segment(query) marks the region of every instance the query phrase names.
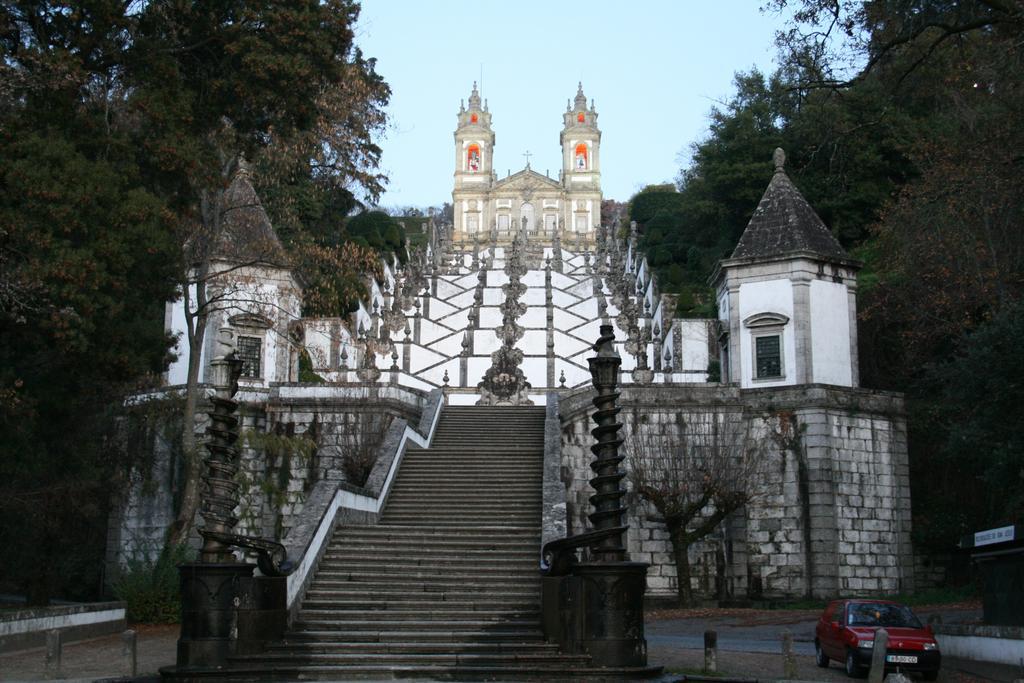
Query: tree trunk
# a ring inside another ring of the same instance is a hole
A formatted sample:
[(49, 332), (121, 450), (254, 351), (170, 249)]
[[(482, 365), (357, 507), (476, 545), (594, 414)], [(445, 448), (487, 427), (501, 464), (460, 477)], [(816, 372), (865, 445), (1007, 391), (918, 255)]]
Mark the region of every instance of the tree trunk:
[(690, 566), (688, 556), (689, 543), (686, 537), (685, 529), (682, 524), (667, 524), (675, 562), (677, 583), (677, 599), (680, 607), (688, 607), (693, 605), (693, 593), (690, 580)]
[[(200, 502), (200, 492), (203, 457), (198, 448), (195, 431), (199, 386), (199, 374), (202, 358), (202, 348), (205, 337), (206, 315), (202, 313), (206, 301), (197, 301), (197, 315), (189, 314), (190, 298), (187, 283), (183, 294), (189, 351), (189, 359), (182, 419), (182, 436), (183, 480), (178, 512), (168, 531), (165, 548), (169, 550), (186, 543), (195, 525), (195, 518)], [(203, 299), (200, 293), (205, 287), (200, 281), (196, 286), (198, 299)]]

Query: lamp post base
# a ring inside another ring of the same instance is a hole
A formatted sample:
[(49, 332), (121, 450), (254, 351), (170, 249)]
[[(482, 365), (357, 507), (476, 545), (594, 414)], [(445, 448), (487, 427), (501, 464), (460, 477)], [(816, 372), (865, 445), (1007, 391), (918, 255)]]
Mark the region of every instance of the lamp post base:
[(647, 648), (644, 633), (643, 602), (648, 564), (633, 562), (579, 564), (574, 566), (569, 576), (543, 578), (544, 625), (547, 638), (559, 643), (564, 654), (589, 654), (594, 666), (616, 668), (647, 668)]
[(266, 643), (282, 637), (287, 620), (286, 583), (284, 578), (253, 576), (255, 565), (244, 563), (190, 563), (179, 566), (181, 586), (182, 614), (181, 633), (177, 647), (176, 669), (222, 667), (230, 656), (261, 652)]

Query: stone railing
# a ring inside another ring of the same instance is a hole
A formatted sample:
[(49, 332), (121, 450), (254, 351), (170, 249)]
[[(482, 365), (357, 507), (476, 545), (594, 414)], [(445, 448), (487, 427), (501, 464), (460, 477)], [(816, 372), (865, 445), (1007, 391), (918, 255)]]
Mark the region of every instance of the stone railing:
[[(561, 422), (559, 414), (559, 393), (552, 391), (547, 394), (544, 441), (542, 504), (542, 529), (541, 550), (548, 542), (567, 536), (567, 502), (565, 486), (561, 479)], [(543, 565), (543, 556), (540, 563)]]
[(411, 442), (423, 448), (429, 448), (443, 407), (443, 392), (439, 389), (431, 391), (417, 429), (411, 428), (403, 418), (394, 419), (381, 444), (378, 458), (364, 488), (334, 481), (320, 481), (311, 491), (298, 521), (285, 541), (289, 559), (294, 557), (295, 568), (287, 578), (287, 606), (292, 616), (297, 609), (300, 597), (304, 594), (327, 547), (334, 530), (339, 523), (354, 524), (374, 524), (385, 503), (399, 466), (407, 444)]

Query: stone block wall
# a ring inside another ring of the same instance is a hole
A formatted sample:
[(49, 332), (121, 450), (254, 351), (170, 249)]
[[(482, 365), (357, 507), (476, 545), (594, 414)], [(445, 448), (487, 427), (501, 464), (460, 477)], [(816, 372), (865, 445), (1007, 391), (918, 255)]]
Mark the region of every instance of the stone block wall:
[[(344, 462), (347, 457), (366, 457), (370, 468), (378, 455), (382, 439), (395, 417), (417, 423), (428, 399), (424, 393), (401, 387), (358, 385), (318, 385), (284, 384), (270, 388), (269, 396), (241, 403), (240, 476), (241, 484), (237, 533), (285, 541), (298, 519), (310, 492), (318, 481), (348, 482)], [(175, 506), (174, 489), (181, 454), (166, 430), (155, 429), (146, 442), (153, 451), (152, 458), (142, 458), (151, 471), (131, 473), (131, 483), (108, 523), (107, 575), (113, 580), (130, 559), (155, 560), (160, 552), (167, 529), (173, 519)], [(196, 433), (203, 434), (207, 426), (206, 405), (200, 405)], [(198, 548), (198, 533), (193, 540)]]
[[(750, 435), (765, 463), (761, 493), (746, 508), (728, 517), (717, 530), (689, 549), (692, 588), (705, 598), (776, 599), (913, 592), (914, 564), (910, 540), (910, 507), (905, 421), (900, 396), (858, 389), (814, 385), (772, 390), (740, 390), (732, 385), (624, 387), (621, 399), (623, 436), (628, 444), (638, 421), (691, 420), (710, 411)], [(567, 489), (570, 524), (575, 534), (588, 527), (591, 395), (582, 389), (562, 398), (562, 477)], [(667, 532), (651, 506), (630, 494), (629, 547), (633, 559), (650, 563), (649, 594), (671, 596), (676, 589), (675, 565)]]

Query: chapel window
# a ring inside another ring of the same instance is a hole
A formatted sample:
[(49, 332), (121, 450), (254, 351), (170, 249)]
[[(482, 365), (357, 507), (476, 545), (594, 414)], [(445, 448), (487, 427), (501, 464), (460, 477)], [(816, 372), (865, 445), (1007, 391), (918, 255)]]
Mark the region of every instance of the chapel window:
[(588, 152), (586, 144), (581, 143), (576, 146), (575, 151), (575, 168), (578, 170), (586, 170), (588, 166), (588, 158), (587, 160)]
[(766, 379), (779, 378), (783, 377), (782, 354), (782, 338), (780, 334), (760, 335), (754, 338), (755, 346), (755, 379)]
[(243, 336), (239, 335), (237, 339), (237, 344), (236, 357), (242, 361), (241, 377), (254, 378), (262, 378), (262, 337)]
[(467, 167), (470, 172), (475, 172), (480, 170), (481, 159), (481, 155), (479, 146), (475, 144), (469, 146), (467, 153)]

